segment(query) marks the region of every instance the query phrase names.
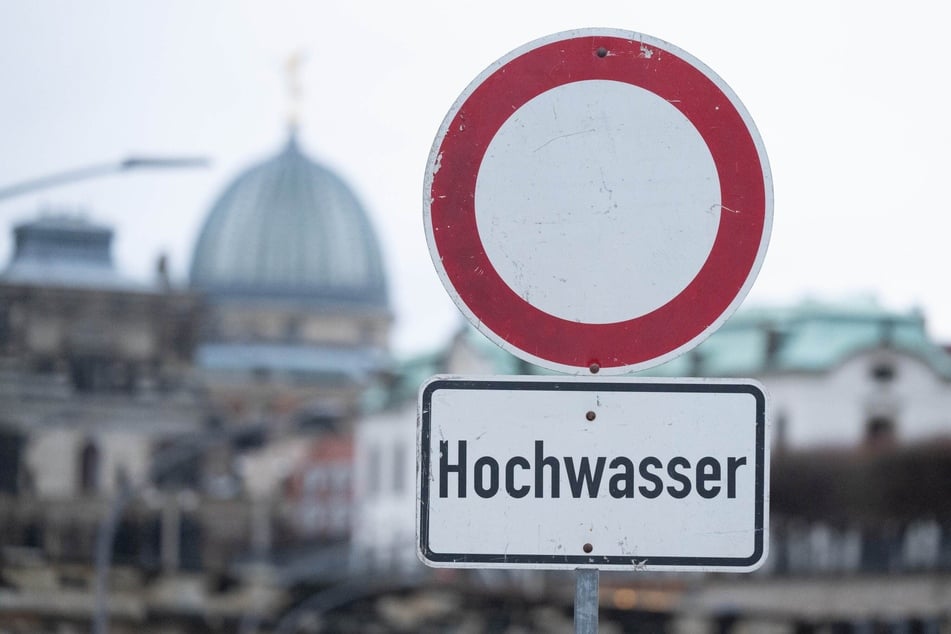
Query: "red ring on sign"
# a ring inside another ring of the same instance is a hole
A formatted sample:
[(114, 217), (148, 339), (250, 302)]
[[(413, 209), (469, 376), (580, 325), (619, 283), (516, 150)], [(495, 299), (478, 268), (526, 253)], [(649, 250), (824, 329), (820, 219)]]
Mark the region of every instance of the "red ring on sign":
[[(757, 262), (767, 221), (767, 203), (763, 164), (748, 125), (728, 95), (707, 75), (676, 55), (658, 46), (620, 37), (593, 35), (549, 42), (512, 59), (484, 79), (463, 102), (449, 123), (438, 147), (438, 167), (433, 169), (430, 208), (431, 235), (447, 278), (471, 314), (495, 336), (531, 356), (565, 366), (584, 369), (597, 362), (604, 369), (642, 365), (683, 347), (705, 333), (731, 306), (740, 295)], [(494, 268), (485, 251), (476, 223), (475, 194), (477, 177), (487, 147), (507, 119), (525, 103), (546, 91), (585, 79), (621, 81), (647, 90), (672, 104), (695, 126), (711, 153), (719, 177), (721, 193), (721, 218), (714, 244), (700, 271), (681, 293), (654, 311), (625, 321), (603, 324), (579, 323), (556, 317), (531, 305), (509, 287)], [(605, 57), (597, 56), (601, 46), (609, 51)]]

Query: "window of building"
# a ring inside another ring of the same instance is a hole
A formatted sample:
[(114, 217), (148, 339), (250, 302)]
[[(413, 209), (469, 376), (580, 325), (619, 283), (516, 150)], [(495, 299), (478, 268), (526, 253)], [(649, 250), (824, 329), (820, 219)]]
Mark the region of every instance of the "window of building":
[(100, 453), (98, 448), (93, 441), (87, 440), (84, 444), (80, 454), (80, 490), (84, 493), (93, 493), (97, 491), (99, 487), (100, 457)]
[(301, 338), (302, 330), (302, 320), (300, 316), (289, 316), (284, 322), (283, 334), (286, 341), (296, 341)]
[(380, 463), (381, 459), (381, 453), (379, 447), (373, 446), (368, 449), (367, 458), (367, 494), (373, 498), (380, 493), (382, 476)]
[(885, 416), (873, 416), (867, 421), (866, 428), (866, 442), (870, 444), (875, 444), (888, 443), (894, 440), (896, 428), (895, 422), (892, 418)]
[(402, 493), (405, 489), (406, 485), (405, 479), (406, 455), (405, 445), (398, 443), (393, 448), (394, 452), (393, 457), (393, 491), (398, 494)]
[(786, 412), (781, 410), (776, 414), (775, 419), (773, 435), (774, 448), (779, 452), (783, 452), (787, 449), (788, 441), (788, 416)]
[(20, 475), (24, 442), (23, 436), (17, 432), (0, 427), (0, 493), (16, 495), (20, 492)]
[(870, 370), (871, 377), (876, 381), (882, 383), (887, 383), (893, 381), (896, 375), (896, 370), (893, 364), (889, 362), (881, 362), (873, 365)]

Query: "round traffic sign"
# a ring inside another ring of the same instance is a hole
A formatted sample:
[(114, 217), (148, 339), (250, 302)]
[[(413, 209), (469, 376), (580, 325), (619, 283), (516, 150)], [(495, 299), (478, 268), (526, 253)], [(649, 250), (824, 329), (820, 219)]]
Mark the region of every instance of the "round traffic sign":
[(440, 127), (429, 158), (424, 185), (424, 221), (429, 248), (439, 277), (459, 309), (477, 329), (511, 353), (544, 367), (570, 373), (620, 373), (649, 368), (691, 349), (721, 325), (741, 303), (759, 271), (768, 243), (772, 214), (772, 183), (764, 146), (747, 111), (726, 83), (696, 59), (666, 42), (637, 33), (603, 29), (586, 29), (557, 34), (527, 44), (505, 56), (480, 74), (455, 102)]

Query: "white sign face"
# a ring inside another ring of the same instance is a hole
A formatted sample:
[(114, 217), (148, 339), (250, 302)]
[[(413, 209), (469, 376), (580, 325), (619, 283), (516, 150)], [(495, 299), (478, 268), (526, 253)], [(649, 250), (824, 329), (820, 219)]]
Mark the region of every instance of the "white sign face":
[(470, 84), (449, 111), (436, 136), (426, 170), (423, 215), (429, 249), (439, 278), (460, 310), (477, 329), (506, 350), (530, 362), (561, 372), (619, 374), (658, 365), (696, 346), (730, 316), (751, 288), (766, 252), (772, 219), (772, 184), (765, 148), (747, 111), (726, 83), (694, 57), (667, 43), (643, 34), (607, 29), (587, 29), (551, 35), (523, 46), (494, 63)]
[[(574, 322), (601, 324), (623, 321), (655, 311), (680, 294), (701, 269), (714, 244), (720, 220), (719, 209), (709, 208), (720, 196), (720, 183), (711, 153), (698, 131), (680, 111), (656, 95), (640, 87), (616, 81), (589, 80), (570, 83), (542, 93), (517, 110), (499, 129), (486, 151), (476, 184), (475, 201), (476, 223), (489, 260), (507, 286), (547, 314)], [(670, 213), (677, 208), (696, 213)], [(581, 294), (569, 289), (586, 289)]]
[(768, 519), (768, 446), (764, 391), (755, 381), (682, 379), (668, 380), (619, 379), (607, 380), (549, 377), (503, 377), (483, 378), (433, 377), (420, 391), (418, 553), (426, 564), (437, 567), (570, 569), (589, 566), (601, 569), (751, 571), (766, 558)]

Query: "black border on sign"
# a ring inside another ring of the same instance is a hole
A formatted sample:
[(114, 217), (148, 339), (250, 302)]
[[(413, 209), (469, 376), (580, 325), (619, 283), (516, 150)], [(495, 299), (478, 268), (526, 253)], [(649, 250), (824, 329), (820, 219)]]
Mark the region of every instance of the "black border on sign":
[(497, 565), (504, 559), (505, 564), (526, 565), (597, 567), (635, 569), (630, 555), (625, 556), (493, 554), (485, 553), (436, 553), (429, 547), (429, 529), (431, 410), (433, 393), (440, 389), (463, 390), (512, 390), (565, 392), (574, 391), (704, 393), (745, 393), (753, 396), (756, 404), (755, 460), (754, 547), (749, 557), (691, 557), (635, 555), (638, 560), (646, 560), (648, 568), (750, 568), (761, 561), (765, 546), (765, 488), (766, 398), (764, 392), (753, 383), (734, 382), (648, 382), (470, 379), (440, 379), (427, 383), (421, 394), (419, 463), (420, 485), (418, 540), (419, 551), (425, 562), (440, 566), (478, 567), (480, 563)]

